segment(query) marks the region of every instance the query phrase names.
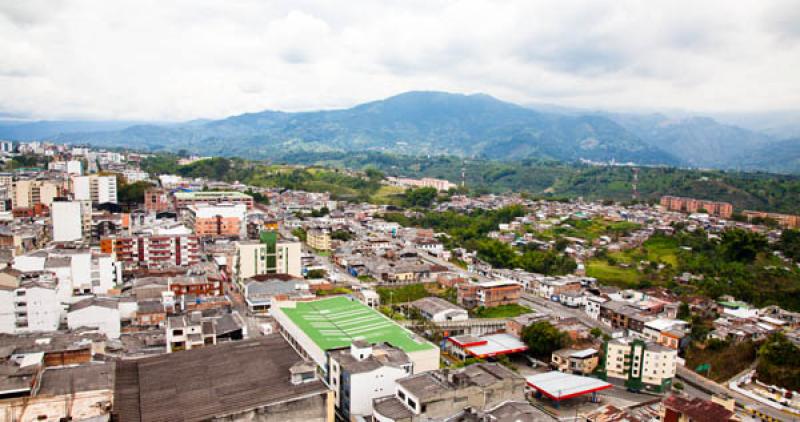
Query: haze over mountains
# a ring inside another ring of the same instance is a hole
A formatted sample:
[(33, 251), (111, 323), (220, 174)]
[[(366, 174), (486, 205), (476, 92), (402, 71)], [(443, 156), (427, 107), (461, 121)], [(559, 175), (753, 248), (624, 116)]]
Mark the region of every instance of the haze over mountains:
[(448, 154), (506, 160), (529, 158), (543, 158), (570, 162), (579, 160), (608, 161), (785, 172), (800, 172), (800, 138), (787, 138), (792, 132), (765, 133), (719, 122), (709, 117), (688, 116), (678, 118), (661, 114), (631, 114), (562, 109), (555, 107), (524, 107), (481, 94), (466, 95), (437, 92), (409, 92), (381, 100), (362, 104), (348, 109), (293, 113), (274, 111), (244, 114), (219, 120), (200, 120), (174, 124), (151, 124), (131, 122), (64, 122), (0, 123), (0, 138), (22, 140), (49, 138), (58, 141), (104, 146), (173, 151), (185, 150), (193, 153), (279, 159), (284, 154), (306, 151), (323, 152), (363, 151), (368, 150), (407, 154)]

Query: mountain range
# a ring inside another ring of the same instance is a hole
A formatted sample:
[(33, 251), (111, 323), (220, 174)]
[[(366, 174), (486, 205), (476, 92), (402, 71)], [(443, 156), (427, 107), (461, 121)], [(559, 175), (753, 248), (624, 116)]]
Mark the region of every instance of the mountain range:
[(629, 162), (646, 165), (662, 165), (790, 172), (800, 172), (800, 139), (783, 139), (776, 135), (748, 129), (701, 116), (674, 117), (662, 114), (615, 113), (522, 106), (502, 101), (484, 94), (465, 95), (440, 92), (414, 91), (344, 109), (307, 112), (266, 111), (239, 115), (217, 120), (200, 120), (174, 124), (129, 122), (97, 122), (51, 121), (22, 123), (0, 122), (0, 138), (22, 140), (47, 138), (56, 141), (156, 151), (183, 151), (207, 155), (238, 156), (279, 160), (282, 155), (309, 152), (375, 151), (413, 155), (454, 155), (504, 160), (536, 158), (573, 162), (579, 160)]

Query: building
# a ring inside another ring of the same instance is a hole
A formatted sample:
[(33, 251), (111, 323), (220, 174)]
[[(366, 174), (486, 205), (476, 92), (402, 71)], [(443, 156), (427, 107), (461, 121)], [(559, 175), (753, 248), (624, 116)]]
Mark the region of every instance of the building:
[(13, 358), (5, 359), (1, 362), (0, 389), (0, 421), (29, 421), (44, 420), (51, 421), (82, 420), (109, 420), (113, 395), (115, 362), (89, 362), (64, 366), (49, 366), (46, 361), (39, 360), (41, 353), (14, 353)]
[(246, 230), (245, 218), (247, 210), (245, 204), (237, 204), (225, 203), (227, 204), (212, 205), (202, 204), (188, 205), (186, 209), (187, 213), (187, 223), (193, 228), (196, 235), (200, 237), (246, 237), (245, 228)]
[(13, 185), (12, 205), (14, 209), (31, 209), (38, 205), (43, 205), (49, 208), (55, 198), (64, 196), (65, 190), (63, 184), (49, 180), (17, 180)]
[(122, 263), (117, 261), (113, 255), (94, 252), (87, 248), (53, 248), (33, 252), (15, 257), (13, 268), (23, 272), (46, 272), (54, 274), (57, 280), (57, 290), (60, 302), (69, 303), (72, 295), (93, 294), (104, 295), (122, 282)]
[(718, 422), (737, 421), (741, 420), (735, 415), (734, 408), (727, 408), (721, 404), (700, 398), (689, 398), (675, 395), (671, 395), (664, 400), (661, 404), (661, 421), (668, 422)]
[(54, 241), (77, 241), (83, 239), (83, 230), (82, 207), (81, 203), (76, 201), (54, 201), (51, 207), (52, 231), (52, 237)]
[(243, 293), (244, 299), (249, 311), (255, 313), (268, 313), (274, 301), (301, 300), (309, 300), (315, 297), (310, 291), (308, 282), (303, 279), (286, 274), (266, 274), (254, 276), (243, 281)]
[(492, 307), (509, 304), (517, 304), (522, 292), (522, 287), (518, 282), (497, 280), (493, 281), (462, 283), (457, 286), (457, 300), (459, 304), (467, 308), (482, 307)]
[(478, 363), (450, 372), (440, 370), (424, 372), (397, 380), (394, 394), (373, 401), (373, 420), (380, 422), (412, 422), (432, 420), (445, 420), (449, 417), (456, 415), (468, 406), (481, 411), (490, 409), (509, 400), (524, 401), (525, 379), (500, 364)]
[(30, 332), (39, 332), (54, 331), (58, 329), (63, 310), (57, 295), (57, 286), (51, 274), (22, 274), (11, 270), (4, 273), (7, 277), (3, 277), (4, 282), (0, 286), (0, 332), (4, 333), (15, 334)]
[(329, 384), (334, 391), (334, 400), (337, 412), (343, 420), (357, 420), (356, 417), (369, 418), (373, 412), (372, 404), (374, 399), (394, 393), (396, 380), (411, 375), (412, 363), (408, 356), (400, 350), (384, 344), (372, 345), (363, 341), (357, 340), (352, 343), (349, 348), (331, 351), (329, 355), (330, 361)]
[(200, 245), (197, 237), (190, 235), (141, 235), (137, 236), (128, 236), (104, 238), (100, 240), (100, 248), (103, 253), (114, 254), (117, 260), (133, 266), (151, 267), (156, 266), (177, 266), (186, 267), (194, 265), (200, 262)]
[(605, 367), (604, 374), (607, 380), (623, 382), (625, 386), (634, 391), (647, 390), (658, 392), (664, 392), (670, 389), (676, 372), (677, 358), (677, 350), (665, 347), (655, 343), (622, 338), (609, 341), (605, 343)]
[(194, 349), (217, 344), (216, 339), (215, 327), (212, 321), (208, 320), (203, 320), (200, 312), (194, 312), (189, 316), (176, 316), (167, 318), (166, 333), (166, 339), (167, 353), (171, 353), (179, 351)]
[(234, 266), (234, 278), (240, 282), (245, 279), (258, 275), (267, 274), (287, 274), (297, 277), (303, 277), (301, 261), (302, 248), (300, 242), (279, 240), (276, 232), (262, 232), (260, 241), (242, 241), (236, 242), (236, 248)]
[(102, 176), (94, 174), (92, 175), (72, 177), (72, 188), (74, 199), (79, 200), (91, 201), (92, 205), (97, 205), (107, 203), (117, 203), (117, 181), (115, 176)]
[(465, 309), (459, 307), (443, 299), (436, 297), (427, 297), (416, 300), (410, 303), (410, 307), (419, 311), (422, 317), (434, 322), (457, 321), (464, 321), (469, 318), (468, 313)]
[(252, 196), (236, 191), (211, 191), (189, 192), (178, 191), (174, 193), (174, 203), (176, 209), (186, 209), (193, 205), (198, 205), (202, 204), (209, 205), (232, 204), (244, 204), (248, 210), (252, 209), (254, 202)]
[(81, 300), (71, 305), (67, 314), (67, 325), (70, 330), (76, 330), (80, 328), (90, 328), (95, 329), (106, 336), (110, 339), (118, 339), (120, 335), (121, 325), (121, 321), (118, 301), (114, 299), (93, 297)]
[(660, 205), (671, 211), (677, 211), (691, 213), (696, 213), (704, 211), (708, 214), (724, 218), (730, 218), (733, 214), (733, 207), (730, 203), (704, 200), (692, 198), (669, 196), (661, 196)]
[(597, 368), (599, 361), (599, 353), (597, 350), (590, 348), (579, 350), (566, 348), (553, 351), (551, 358), (551, 367), (559, 371), (581, 375), (589, 375)]
[(555, 371), (526, 376), (526, 380), (528, 387), (535, 392), (534, 397), (539, 398), (546, 397), (553, 401), (555, 407), (558, 408), (561, 401), (590, 394), (592, 402), (597, 402), (597, 392), (612, 388), (611, 384), (599, 379)]
[(161, 188), (150, 188), (145, 191), (144, 200), (145, 209), (150, 212), (156, 212), (156, 213), (168, 211), (172, 209), (173, 205), (170, 199), (168, 191)]
[(330, 234), (327, 230), (313, 229), (307, 232), (306, 242), (308, 246), (316, 250), (323, 251), (331, 251), (331, 239)]
[(113, 408), (114, 420), (130, 422), (159, 421), (252, 420), (303, 421), (314, 422), (333, 421), (334, 410), (331, 390), (317, 377), (314, 366), (306, 363), (280, 335), (270, 335), (256, 339), (233, 342), (141, 359), (118, 361), (116, 369)]
[(48, 169), (63, 172), (73, 176), (82, 176), (82, 162), (75, 160), (70, 160), (68, 161), (55, 161), (48, 163)]
[(469, 358), (484, 359), (524, 352), (528, 350), (528, 346), (517, 337), (506, 333), (498, 333), (478, 337), (469, 334), (451, 337), (448, 337), (445, 349), (453, 356), (462, 360)]
[(800, 215), (796, 215), (764, 212), (758, 211), (752, 211), (746, 210), (741, 213), (748, 221), (752, 221), (755, 219), (771, 219), (777, 221), (778, 224), (784, 228), (796, 229), (800, 227)]
[(273, 303), (271, 314), (278, 324), (279, 331), (302, 355), (311, 358), (326, 374), (328, 370), (328, 351), (349, 347), (354, 340), (363, 340), (371, 344), (386, 343), (405, 352), (412, 361), (412, 373), (437, 369), (439, 365), (439, 349), (435, 346), (373, 309), (347, 297), (339, 296), (307, 302), (281, 302)]

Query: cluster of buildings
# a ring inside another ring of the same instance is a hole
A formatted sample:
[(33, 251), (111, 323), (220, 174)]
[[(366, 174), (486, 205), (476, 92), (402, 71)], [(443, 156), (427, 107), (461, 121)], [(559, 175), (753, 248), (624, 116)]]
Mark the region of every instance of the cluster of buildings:
[[(380, 217), (386, 206), (335, 202), (329, 194), (272, 189), (170, 175), (149, 175), (138, 166), (144, 156), (35, 142), (1, 147), (0, 155), (23, 153), (47, 158), (47, 169), (23, 169), (0, 176), (0, 195), (6, 194), (0, 214), (0, 420), (110, 420), (133, 421), (211, 420), (358, 421), (553, 421), (561, 404), (589, 404), (575, 413), (590, 420), (630, 420), (632, 409), (612, 406), (609, 391), (624, 389), (654, 393), (650, 420), (695, 420), (704, 412), (719, 421), (735, 420), (731, 404), (666, 395), (671, 389), (689, 327), (677, 318), (678, 300), (663, 291), (642, 292), (607, 289), (579, 271), (567, 276), (551, 277), (518, 270), (497, 270), (481, 262), (472, 251), (445, 249), (441, 234), (427, 229), (403, 227)], [(455, 196), (440, 209), (487, 209), (514, 204), (524, 205), (530, 213), (496, 229), (491, 235), (515, 245), (536, 240), (513, 234), (522, 226), (555, 227), (563, 216), (643, 223), (643, 229), (594, 242), (572, 241), (565, 252), (581, 260), (598, 248), (631, 247), (682, 216), (646, 206), (624, 207), (584, 203), (553, 203), (490, 195), (474, 198)], [(713, 335), (730, 338), (752, 326), (795, 327), (800, 317), (774, 307), (751, 314), (726, 302)], [(546, 366), (535, 369), (505, 360), (505, 356), (528, 362), (524, 328), (545, 320), (572, 338), (572, 347), (555, 351)], [(448, 294), (406, 301), (382, 290), (421, 283)], [(120, 204), (118, 179), (149, 183), (141, 204)], [(528, 306), (532, 312), (510, 318), (474, 318), (476, 310), (509, 305)], [(391, 179), (391, 184), (451, 189), (448, 181)], [(408, 318), (392, 319), (393, 308), (402, 308)], [(259, 204), (248, 192), (258, 192), (270, 205)], [(611, 335), (607, 340), (592, 333), (598, 326)], [(457, 256), (468, 268), (451, 264)]]

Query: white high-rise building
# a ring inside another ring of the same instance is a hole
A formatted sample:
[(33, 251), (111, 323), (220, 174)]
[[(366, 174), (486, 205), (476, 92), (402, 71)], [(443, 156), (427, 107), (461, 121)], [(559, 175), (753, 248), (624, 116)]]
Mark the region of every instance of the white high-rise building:
[(53, 170), (64, 172), (70, 175), (77, 176), (82, 176), (82, 162), (75, 160), (70, 160), (68, 161), (53, 161), (48, 164), (48, 169)]
[(52, 208), (51, 212), (53, 241), (74, 241), (81, 240), (83, 236), (83, 223), (81, 211), (81, 203), (76, 201), (57, 201), (52, 203)]
[(117, 203), (117, 185), (115, 176), (108, 176), (91, 175), (83, 176), (73, 177), (73, 194), (75, 200), (90, 200), (94, 204), (113, 203)]

